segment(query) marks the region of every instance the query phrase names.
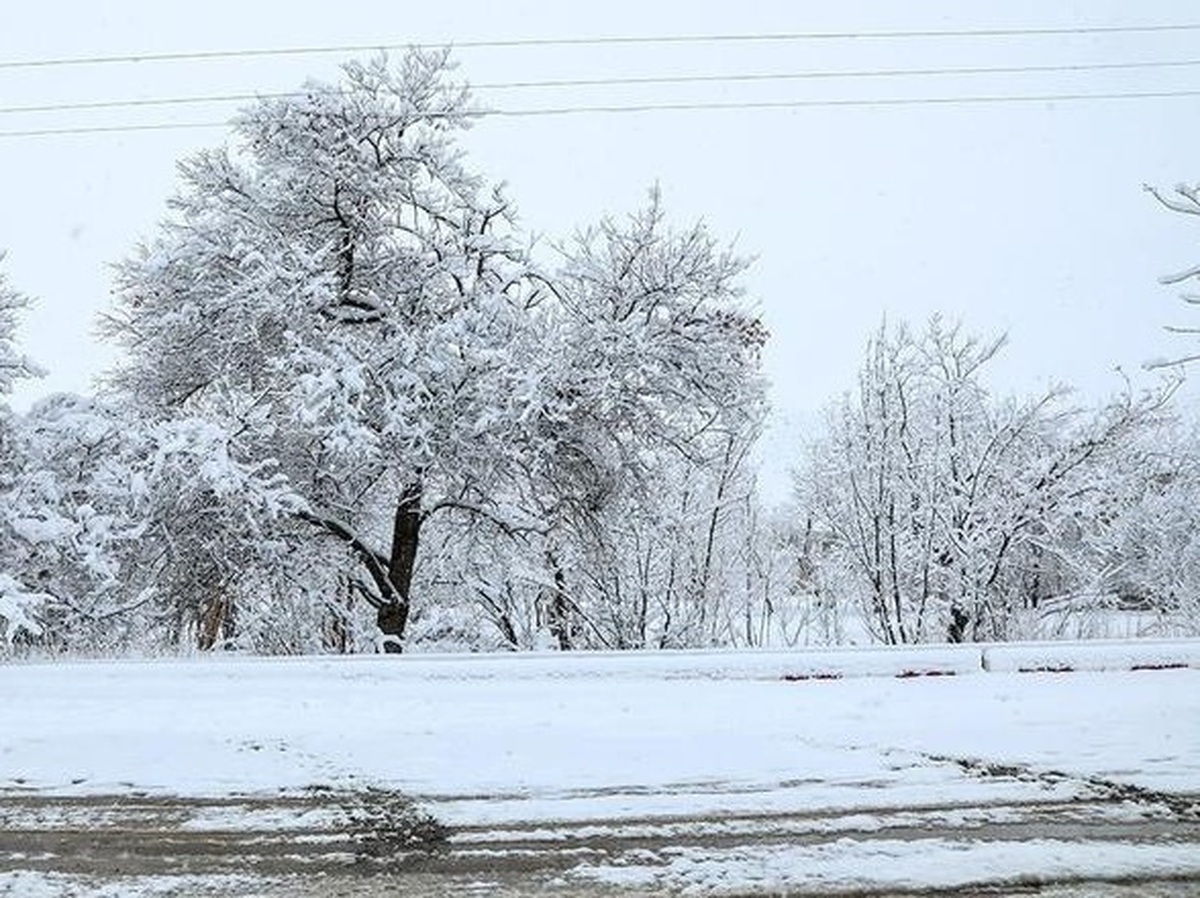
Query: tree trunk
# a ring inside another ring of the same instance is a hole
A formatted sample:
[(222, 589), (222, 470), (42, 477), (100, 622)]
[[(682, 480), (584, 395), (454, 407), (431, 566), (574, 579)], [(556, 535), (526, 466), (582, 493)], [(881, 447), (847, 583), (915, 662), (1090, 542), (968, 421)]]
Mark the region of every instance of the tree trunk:
[(970, 616), (956, 603), (950, 607), (951, 620), (948, 628), (947, 641), (951, 643), (961, 643), (965, 641), (970, 620)]
[(322, 641), (324, 650), (340, 654), (347, 654), (350, 648), (351, 634), (351, 622), (353, 617), (354, 591), (349, 577), (344, 575), (339, 578), (337, 592), (327, 603), (325, 610), (325, 618), (322, 629)]
[(225, 619), (228, 609), (227, 600), (219, 593), (212, 596), (202, 605), (198, 617), (197, 648), (201, 651), (210, 651), (219, 643), (221, 635), (225, 627)]
[(420, 508), (422, 491), (420, 483), (410, 483), (402, 489), (395, 513), (392, 544), (389, 559), (388, 575), (397, 598), (380, 606), (377, 615), (377, 625), (383, 636), (383, 648), (386, 653), (401, 653), (410, 609), (410, 590), (420, 536), (421, 516)]
[(554, 585), (550, 592), (546, 608), (548, 629), (557, 642), (560, 651), (569, 651), (573, 649), (572, 628), (566, 590), (565, 576), (555, 556), (551, 553), (546, 553), (546, 560), (552, 571)]

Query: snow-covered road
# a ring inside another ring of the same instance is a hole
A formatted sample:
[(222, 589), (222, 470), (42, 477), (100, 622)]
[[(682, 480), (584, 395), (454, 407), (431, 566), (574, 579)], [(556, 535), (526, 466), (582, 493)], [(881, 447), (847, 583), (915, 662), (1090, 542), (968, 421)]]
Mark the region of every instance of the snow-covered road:
[[(1183, 890), (1200, 878), (1200, 675), (1195, 667), (1055, 673), (985, 673), (976, 648), (943, 647), (914, 652), (791, 653), (298, 659), (12, 665), (0, 667), (0, 895), (68, 895), (82, 883), (124, 894), (277, 894), (296, 894), (304, 865), (342, 879), (357, 848), (347, 834), (362, 796), (410, 796), (450, 829), (449, 841), (433, 853), (416, 851), (393, 873), (411, 888), (422, 882), (586, 894), (616, 891), (712, 893), (836, 892), (1089, 879), (1183, 879), (1169, 887)], [(1132, 659), (1121, 647), (1076, 657), (1075, 667), (1171, 667), (1200, 657), (1200, 647), (1177, 644)]]

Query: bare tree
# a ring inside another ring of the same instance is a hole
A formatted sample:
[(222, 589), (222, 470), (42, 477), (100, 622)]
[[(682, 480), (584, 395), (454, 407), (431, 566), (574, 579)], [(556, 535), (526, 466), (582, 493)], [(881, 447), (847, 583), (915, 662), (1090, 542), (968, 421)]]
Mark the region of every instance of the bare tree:
[(1052, 390), (1028, 400), (995, 400), (985, 387), (981, 372), (1003, 346), (1003, 340), (980, 341), (936, 320), (915, 338), (906, 328), (882, 329), (870, 344), (856, 393), (831, 410), (826, 435), (814, 444), (801, 474), (801, 497), (817, 524), (834, 538), (822, 558), (837, 574), (824, 578), (858, 598), (873, 636), (888, 643), (1009, 638), (1022, 610), (1037, 604), (1051, 585), (1045, 574), (1071, 550), (1081, 520), (1104, 489), (1098, 473), (1115, 462), (1164, 405), (1166, 393), (1137, 400), (1125, 395), (1094, 413), (1065, 404), (1066, 391)]
[[(1166, 193), (1151, 185), (1144, 185), (1144, 189), (1168, 210), (1190, 216), (1200, 216), (1200, 185), (1178, 184), (1172, 193)], [(1192, 265), (1187, 268), (1160, 278), (1160, 283), (1169, 286), (1175, 286), (1200, 279), (1200, 265)], [(1152, 363), (1151, 367), (1159, 368), (1178, 365), (1184, 365), (1200, 360), (1200, 352), (1189, 352), (1181, 356)], [(1167, 330), (1173, 333), (1191, 336), (1200, 335), (1200, 326), (1192, 325), (1168, 325)], [(1200, 294), (1185, 291), (1180, 298), (1187, 304), (1193, 306), (1200, 305)]]

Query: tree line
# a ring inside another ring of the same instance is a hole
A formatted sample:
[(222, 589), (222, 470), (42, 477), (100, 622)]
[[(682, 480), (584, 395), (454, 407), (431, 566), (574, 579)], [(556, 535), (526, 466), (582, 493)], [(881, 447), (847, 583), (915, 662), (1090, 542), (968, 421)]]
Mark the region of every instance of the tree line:
[[(456, 142), (474, 110), (445, 53), (412, 50), (400, 60), (347, 64), (341, 82), (255, 102), (233, 121), (231, 143), (184, 160), (166, 224), (118, 266), (116, 298), (101, 326), (122, 359), (93, 396), (50, 396), (22, 415), (0, 405), (0, 632), (6, 652), (123, 653), (229, 648), (268, 653), (399, 651), (410, 646), (467, 649), (571, 649), (1004, 639), (1083, 627), (1107, 609), (1139, 609), (1164, 628), (1197, 628), (1198, 552), (1192, 526), (1200, 488), (1199, 442), (1172, 418), (1169, 389), (1081, 410), (1058, 389), (1030, 399), (998, 399), (985, 387), (984, 369), (1001, 347), (936, 320), (923, 331), (883, 327), (870, 344), (857, 383), (797, 455), (794, 499), (769, 508), (756, 493), (754, 448), (768, 408), (759, 357), (768, 335), (740, 283), (747, 265), (699, 224), (681, 229), (669, 223), (657, 191), (631, 216), (605, 219), (554, 245), (553, 265), (535, 250), (504, 190), (470, 169)], [(37, 370), (13, 345), (14, 324), (27, 300), (0, 280), (0, 392)]]

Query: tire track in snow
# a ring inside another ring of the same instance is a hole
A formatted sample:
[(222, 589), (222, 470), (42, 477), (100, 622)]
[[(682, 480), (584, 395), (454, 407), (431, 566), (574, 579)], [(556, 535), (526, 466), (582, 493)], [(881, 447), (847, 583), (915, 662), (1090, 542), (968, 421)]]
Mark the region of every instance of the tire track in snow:
[[(1193, 847), (1200, 858), (1200, 816), (1140, 793), (1111, 790), (1088, 797), (897, 807), (834, 809), (822, 811), (619, 817), (578, 821), (534, 821), (456, 826), (444, 841), (410, 845), (394, 853), (364, 852), (362, 812), (370, 819), (374, 800), (383, 808), (396, 797), (383, 793), (308, 793), (272, 796), (239, 796), (209, 799), (135, 795), (78, 797), (27, 795), (0, 796), (0, 874), (31, 870), (33, 874), (87, 877), (116, 884), (133, 876), (253, 876), (263, 885), (255, 894), (269, 894), (272, 881), (292, 883), (282, 894), (297, 894), (294, 877), (332, 876), (354, 883), (380, 877), (393, 883), (441, 883), (448, 892), (464, 891), (470, 883), (490, 881), (536, 890), (553, 886), (592, 889), (602, 886), (572, 880), (578, 870), (621, 869), (636, 863), (654, 869), (687, 852), (697, 856), (860, 849), (868, 857), (876, 846), (1021, 843), (1030, 840), (1111, 845), (1114, 852), (1167, 844)], [(1023, 771), (1006, 769), (979, 774), (992, 777), (1026, 775)]]

